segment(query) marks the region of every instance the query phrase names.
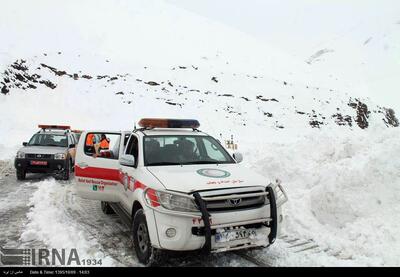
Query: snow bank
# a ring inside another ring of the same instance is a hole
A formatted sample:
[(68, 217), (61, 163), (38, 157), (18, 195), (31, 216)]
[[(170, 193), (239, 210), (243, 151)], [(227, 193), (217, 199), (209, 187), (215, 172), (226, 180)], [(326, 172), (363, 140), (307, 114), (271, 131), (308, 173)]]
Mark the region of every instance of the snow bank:
[(30, 200), (30, 204), (32, 207), (27, 215), (28, 219), (25, 229), (21, 236), (21, 241), (25, 243), (33, 241), (41, 241), (49, 248), (54, 248), (58, 250), (65, 249), (67, 254), (69, 249), (76, 248), (80, 259), (91, 259), (102, 260), (102, 266), (111, 266), (115, 265), (115, 261), (111, 258), (102, 252), (102, 248), (94, 237), (89, 237), (89, 234), (70, 217), (67, 213), (67, 208), (65, 204), (67, 200), (67, 196), (72, 189), (70, 184), (64, 184), (57, 183), (54, 179), (51, 179), (36, 183), (37, 189)]
[[(400, 240), (397, 236), (400, 232), (400, 157), (396, 154), (400, 152), (399, 129), (375, 129), (367, 132), (345, 132), (333, 134), (329, 132), (318, 132), (298, 138), (297, 142), (285, 143), (265, 143), (260, 150), (246, 150), (246, 156), (250, 157), (249, 164), (255, 169), (269, 178), (281, 178), (289, 197), (289, 202), (284, 208), (286, 222), (283, 231), (287, 234), (314, 240), (323, 248), (328, 248), (342, 261), (341, 265), (396, 266), (400, 264)], [(317, 265), (337, 265), (337, 261), (317, 258)], [(293, 254), (278, 263), (283, 264), (293, 264)], [(311, 264), (303, 257), (298, 265)], [(316, 264), (314, 259), (311, 265)]]

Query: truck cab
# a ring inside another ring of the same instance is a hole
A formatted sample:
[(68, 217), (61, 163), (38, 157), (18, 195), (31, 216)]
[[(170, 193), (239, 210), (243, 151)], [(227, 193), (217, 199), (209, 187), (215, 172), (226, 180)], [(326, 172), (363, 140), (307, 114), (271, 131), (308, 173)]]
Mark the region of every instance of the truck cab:
[[(77, 148), (75, 175), (77, 194), (85, 198), (100, 200), (102, 209), (106, 213), (116, 212), (130, 224), (136, 255), (141, 263), (150, 264), (155, 261), (162, 250), (184, 251), (201, 249), (208, 252), (219, 252), (256, 247), (266, 247), (275, 241), (283, 219), (281, 208), (287, 197), (279, 181), (273, 182), (239, 164), (243, 157), (238, 153), (230, 154), (215, 138), (199, 130), (198, 120), (164, 119), (143, 119), (138, 123), (142, 127), (129, 132), (110, 132), (84, 131)], [(104, 154), (90, 152), (85, 144), (86, 137), (93, 134), (101, 134), (111, 137), (112, 153)]]

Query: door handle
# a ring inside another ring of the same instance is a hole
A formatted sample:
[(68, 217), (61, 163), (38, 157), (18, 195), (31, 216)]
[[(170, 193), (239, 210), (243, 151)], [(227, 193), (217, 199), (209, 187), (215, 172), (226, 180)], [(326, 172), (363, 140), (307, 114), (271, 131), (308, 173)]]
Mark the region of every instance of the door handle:
[(88, 167), (88, 164), (84, 162), (81, 162), (77, 164), (80, 168), (84, 168)]

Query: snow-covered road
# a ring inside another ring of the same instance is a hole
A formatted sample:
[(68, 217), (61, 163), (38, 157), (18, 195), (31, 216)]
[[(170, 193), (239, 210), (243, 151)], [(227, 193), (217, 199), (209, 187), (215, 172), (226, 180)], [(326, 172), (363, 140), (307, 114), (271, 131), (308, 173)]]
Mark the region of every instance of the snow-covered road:
[(31, 182), (28, 182), (23, 185), (17, 183), (14, 175), (14, 171), (11, 168), (11, 163), (0, 161), (0, 216), (1, 220), (0, 229), (1, 236), (0, 237), (0, 244), (4, 247), (12, 247), (16, 248), (21, 246), (19, 239), (23, 231), (23, 227), (27, 220), (26, 215), (29, 210), (29, 200), (34, 191), (36, 191), (36, 186), (32, 184), (35, 182), (34, 176)]

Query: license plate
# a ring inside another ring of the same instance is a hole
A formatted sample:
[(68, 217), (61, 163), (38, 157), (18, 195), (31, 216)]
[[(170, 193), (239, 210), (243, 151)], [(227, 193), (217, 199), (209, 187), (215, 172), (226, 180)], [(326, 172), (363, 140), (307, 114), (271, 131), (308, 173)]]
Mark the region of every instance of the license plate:
[(246, 239), (250, 238), (251, 239), (256, 237), (257, 233), (255, 229), (238, 229), (234, 230), (217, 230), (216, 234), (215, 235), (215, 241), (216, 243), (233, 241), (236, 240)]
[(33, 165), (47, 165), (47, 161), (31, 161), (30, 164)]

